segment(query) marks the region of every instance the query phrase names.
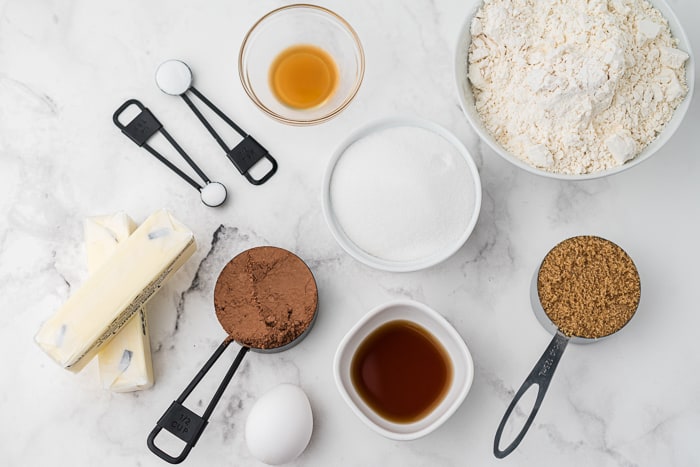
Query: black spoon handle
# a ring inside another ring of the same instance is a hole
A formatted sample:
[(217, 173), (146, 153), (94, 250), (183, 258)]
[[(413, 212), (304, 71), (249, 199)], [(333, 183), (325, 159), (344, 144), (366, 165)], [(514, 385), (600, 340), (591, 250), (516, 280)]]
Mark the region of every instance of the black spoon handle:
[[(494, 441), (493, 451), (495, 456), (500, 459), (505, 457), (515, 450), (524, 437), (532, 423), (541, 405), (556, 368), (570, 339), (558, 331), (524, 382), (515, 395), (507, 409), (498, 427)], [(535, 403), (523, 427), (520, 432), (511, 444), (503, 450), (499, 449), (501, 438), (506, 424), (518, 402), (529, 388), (534, 385), (538, 385), (538, 390)]]
[[(198, 415), (183, 405), (184, 401), (205, 376), (225, 350), (231, 341), (227, 339), (220, 345), (178, 398), (173, 402), (156, 424), (156, 426), (149, 435), (147, 441), (148, 448), (160, 458), (172, 464), (178, 464), (184, 461), (206, 427), (210, 416), (243, 359), (249, 348), (242, 347), (216, 391), (202, 416)], [(165, 429), (186, 443), (181, 452), (175, 457), (165, 452), (155, 445), (155, 439), (163, 429)]]

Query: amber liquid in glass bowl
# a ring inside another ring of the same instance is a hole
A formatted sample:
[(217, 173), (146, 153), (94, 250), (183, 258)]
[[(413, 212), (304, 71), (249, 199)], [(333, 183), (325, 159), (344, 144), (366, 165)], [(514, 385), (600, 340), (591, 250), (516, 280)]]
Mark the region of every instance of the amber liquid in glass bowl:
[(275, 96), (281, 103), (296, 109), (310, 109), (321, 105), (328, 101), (337, 90), (339, 79), (338, 68), (332, 56), (322, 48), (312, 45), (301, 44), (292, 46), (282, 51), (274, 60), (270, 67), (269, 78), (270, 86)]

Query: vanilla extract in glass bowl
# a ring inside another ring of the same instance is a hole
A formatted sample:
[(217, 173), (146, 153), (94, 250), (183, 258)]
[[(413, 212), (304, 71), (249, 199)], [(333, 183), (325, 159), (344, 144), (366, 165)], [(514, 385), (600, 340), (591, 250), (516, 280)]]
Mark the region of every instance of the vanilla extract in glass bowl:
[(285, 105), (297, 109), (310, 109), (322, 105), (330, 99), (337, 90), (339, 74), (337, 64), (331, 55), (322, 48), (307, 44), (293, 45), (281, 52), (274, 60), (270, 68), (269, 78), (270, 86), (276, 98)]
[(239, 55), (239, 74), (244, 90), (254, 103), (269, 116), (283, 123), (302, 126), (322, 123), (336, 116), (349, 105), (359, 90), (364, 75), (365, 63), (364, 52), (358, 35), (349, 23), (335, 12), (319, 6), (306, 4), (285, 5), (268, 13), (257, 21), (244, 38)]

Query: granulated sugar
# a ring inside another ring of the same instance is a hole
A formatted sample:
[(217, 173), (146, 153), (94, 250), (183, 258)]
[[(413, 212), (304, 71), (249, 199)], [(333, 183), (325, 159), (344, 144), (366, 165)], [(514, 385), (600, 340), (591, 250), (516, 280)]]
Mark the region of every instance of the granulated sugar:
[(467, 229), (475, 208), (475, 189), (470, 170), (464, 158), (453, 145), (436, 133), (415, 126), (402, 126), (378, 130), (360, 139), (347, 148), (333, 171), (330, 188), (331, 202), (335, 216), (346, 235), (359, 247), (369, 254), (381, 259), (392, 261), (412, 261), (429, 257), (456, 243)]
[(522, 0), (486, 0), (471, 23), (472, 42), (469, 53), (469, 77), (474, 92), (476, 108), (485, 126), (505, 149), (531, 165), (552, 172), (568, 174), (591, 173), (620, 165), (638, 155), (662, 130), (687, 92), (684, 67), (689, 54), (678, 49), (678, 41), (672, 37), (667, 20), (645, 0), (556, 0), (544, 1)]

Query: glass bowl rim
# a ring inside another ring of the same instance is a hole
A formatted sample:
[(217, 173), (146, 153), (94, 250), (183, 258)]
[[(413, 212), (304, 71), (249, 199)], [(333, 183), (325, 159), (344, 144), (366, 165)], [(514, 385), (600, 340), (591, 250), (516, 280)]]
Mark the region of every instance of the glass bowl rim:
[[(364, 77), (365, 67), (365, 56), (363, 46), (355, 29), (341, 16), (327, 8), (316, 5), (300, 3), (279, 7), (267, 13), (257, 20), (245, 35), (239, 51), (238, 66), (239, 76), (243, 87), (247, 95), (261, 110), (274, 119), (287, 124), (299, 126), (313, 125), (327, 121), (333, 118), (346, 108), (358, 93)], [(359, 58), (359, 66), (358, 75), (351, 91), (341, 104), (328, 113), (316, 118), (304, 120), (286, 117), (270, 109), (260, 100), (251, 87), (244, 68), (244, 57), (252, 35), (263, 22), (276, 15), (288, 10), (296, 10), (298, 9), (309, 9), (318, 11), (338, 21), (352, 36)]]

